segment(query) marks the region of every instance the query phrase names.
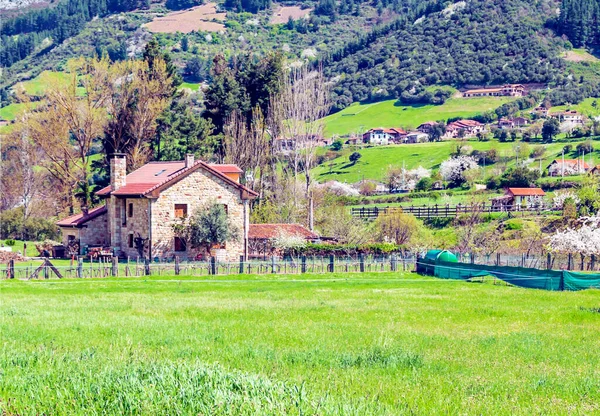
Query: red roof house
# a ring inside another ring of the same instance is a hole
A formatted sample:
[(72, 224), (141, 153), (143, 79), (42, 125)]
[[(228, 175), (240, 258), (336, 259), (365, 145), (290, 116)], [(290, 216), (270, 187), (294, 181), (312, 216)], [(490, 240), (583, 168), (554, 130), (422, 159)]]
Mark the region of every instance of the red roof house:
[[(77, 239), (82, 247), (96, 245), (109, 247), (120, 256), (136, 257), (169, 258), (176, 256), (183, 258), (197, 257), (201, 248), (193, 247), (184, 240), (185, 236), (175, 235), (173, 225), (192, 215), (197, 211), (215, 203), (222, 205), (230, 220), (242, 233), (241, 238), (221, 244), (222, 255), (231, 260), (238, 260), (240, 255), (247, 255), (249, 201), (258, 195), (238, 181), (242, 172), (236, 165), (216, 165), (193, 159), (193, 155), (187, 155), (185, 161), (163, 162), (151, 162), (126, 175), (126, 164), (124, 155), (115, 155), (110, 161), (111, 174), (110, 185), (96, 193), (106, 199), (105, 206), (61, 220), (57, 224), (62, 230), (64, 243)], [(89, 235), (75, 230), (94, 229), (93, 238)]]

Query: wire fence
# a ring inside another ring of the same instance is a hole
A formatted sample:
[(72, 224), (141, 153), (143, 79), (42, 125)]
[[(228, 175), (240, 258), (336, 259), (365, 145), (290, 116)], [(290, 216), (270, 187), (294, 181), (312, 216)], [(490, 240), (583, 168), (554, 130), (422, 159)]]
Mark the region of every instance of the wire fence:
[(147, 259), (121, 260), (115, 258), (84, 262), (82, 257), (68, 265), (54, 264), (50, 259), (43, 259), (41, 263), (17, 264), (12, 261), (7, 264), (5, 268), (0, 270), (0, 279), (18, 279), (81, 278), (131, 277), (152, 276), (179, 276), (254, 275), (280, 274), (285, 275), (293, 274), (360, 273), (409, 271), (414, 271), (416, 256), (412, 254), (391, 254), (378, 256), (371, 255), (311, 257), (281, 258), (273, 257), (267, 260), (246, 260), (242, 258), (237, 262), (220, 261), (214, 257), (206, 261), (180, 261), (180, 259), (151, 261)]

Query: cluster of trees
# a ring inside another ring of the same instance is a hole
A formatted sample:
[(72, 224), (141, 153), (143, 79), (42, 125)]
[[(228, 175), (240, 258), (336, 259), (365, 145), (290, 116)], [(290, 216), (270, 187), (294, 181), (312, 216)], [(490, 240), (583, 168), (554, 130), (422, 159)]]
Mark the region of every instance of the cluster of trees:
[(224, 6), (229, 9), (239, 12), (244, 12), (257, 13), (261, 10), (264, 10), (270, 8), (272, 3), (271, 0), (225, 0)]
[(203, 3), (203, 0), (167, 0), (165, 4), (166, 7), (171, 10), (181, 10), (193, 7), (199, 5)]
[(510, 82), (548, 82), (564, 63), (555, 55), (553, 43), (541, 41), (534, 33), (541, 31), (543, 23), (538, 10), (523, 0), (511, 0), (500, 2), (488, 0), (473, 0), (449, 16), (444, 13), (431, 13), (436, 10), (433, 6), (421, 12), (424, 17), (414, 24), (401, 20), (377, 30), (333, 53), (326, 58), (326, 71), (331, 77), (344, 74), (343, 80), (334, 88), (334, 105), (337, 110), (353, 102), (383, 98), (399, 98), (404, 91), (418, 85), (446, 84), (459, 86), (466, 84), (492, 84)]
[(566, 35), (575, 47), (593, 46), (598, 44), (600, 32), (600, 27), (598, 24), (600, 17), (600, 2), (597, 0), (562, 0), (558, 19), (554, 22), (559, 32)]
[(34, 52), (46, 38), (50, 38), (54, 44), (60, 44), (66, 39), (76, 35), (82, 31), (86, 23), (96, 17), (101, 17), (111, 13), (117, 13), (142, 8), (148, 8), (151, 0), (66, 0), (59, 3), (55, 6), (27, 12), (10, 19), (4, 19), (0, 26), (0, 64), (5, 67), (9, 66), (25, 58)]

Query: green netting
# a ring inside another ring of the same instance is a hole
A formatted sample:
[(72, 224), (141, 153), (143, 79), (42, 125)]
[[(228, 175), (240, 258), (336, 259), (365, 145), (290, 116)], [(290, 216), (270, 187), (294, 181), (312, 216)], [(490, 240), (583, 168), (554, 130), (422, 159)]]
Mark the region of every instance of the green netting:
[(462, 263), (454, 263), (438, 262), (435, 266), (434, 275), (441, 278), (465, 280), (476, 277), (493, 276), (508, 283), (521, 287), (551, 290), (562, 290), (562, 271), (542, 270), (530, 268), (508, 267), (491, 266)]
[(427, 258), (419, 259), (417, 263), (417, 273), (434, 276), (446, 279), (466, 280), (477, 277), (493, 276), (510, 284), (521, 287), (556, 291), (569, 290), (575, 291), (593, 288), (600, 288), (600, 274), (592, 274), (558, 270), (544, 270), (532, 268), (526, 268), (503, 266), (493, 266), (454, 262), (441, 261), (439, 255), (442, 251), (438, 250), (436, 254), (432, 253)]
[(564, 290), (570, 290), (574, 291), (586, 289), (591, 288), (600, 288), (600, 274), (590, 274), (567, 271), (563, 271), (564, 281)]

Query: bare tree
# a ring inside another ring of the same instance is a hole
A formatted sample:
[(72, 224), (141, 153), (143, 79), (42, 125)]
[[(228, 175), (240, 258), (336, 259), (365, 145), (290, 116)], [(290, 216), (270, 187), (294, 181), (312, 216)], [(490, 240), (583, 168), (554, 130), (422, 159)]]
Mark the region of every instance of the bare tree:
[(273, 126), (272, 131), (277, 133), (277, 137), (290, 140), (293, 144), (291, 149), (283, 155), (293, 170), (294, 180), (298, 180), (299, 173), (303, 174), (305, 181), (305, 193), (308, 203), (308, 225), (311, 230), (314, 225), (314, 217), (313, 200), (311, 192), (312, 179), (311, 170), (315, 166), (316, 151), (323, 133), (324, 126), (321, 119), (328, 114), (330, 107), (330, 86), (326, 83), (322, 68), (312, 72), (305, 66), (298, 68), (292, 68), (284, 76), (283, 86), (280, 93), (272, 99), (271, 119)]
[(262, 183), (265, 171), (268, 166), (269, 159), (271, 155), (271, 145), (266, 121), (260, 107), (256, 106), (252, 112), (252, 117), (249, 129), (245, 118), (240, 111), (235, 111), (228, 119), (224, 131), (225, 135), (224, 139), (225, 161), (231, 163), (238, 165), (243, 171), (252, 173), (249, 185), (255, 190), (262, 194)]
[(162, 58), (156, 58), (151, 68), (147, 61), (132, 60), (115, 63), (109, 69), (105, 85), (108, 93), (107, 110), (110, 117), (105, 127), (104, 146), (107, 155), (116, 152), (128, 153), (128, 164), (130, 169), (138, 168), (147, 162), (151, 154), (151, 148), (150, 143), (156, 132), (158, 118), (168, 106), (171, 100), (172, 84), (166, 64)]
[(88, 181), (90, 174), (90, 155), (93, 144), (102, 134), (107, 121), (106, 104), (108, 96), (107, 84), (109, 65), (108, 58), (101, 59), (78, 59), (69, 62), (69, 79), (66, 85), (51, 82), (45, 97), (46, 105), (38, 111), (28, 120), (32, 139), (44, 152), (50, 162), (48, 168), (51, 173), (64, 182), (77, 183), (83, 191), (80, 195), (82, 206), (89, 206), (91, 193), (88, 186)]

